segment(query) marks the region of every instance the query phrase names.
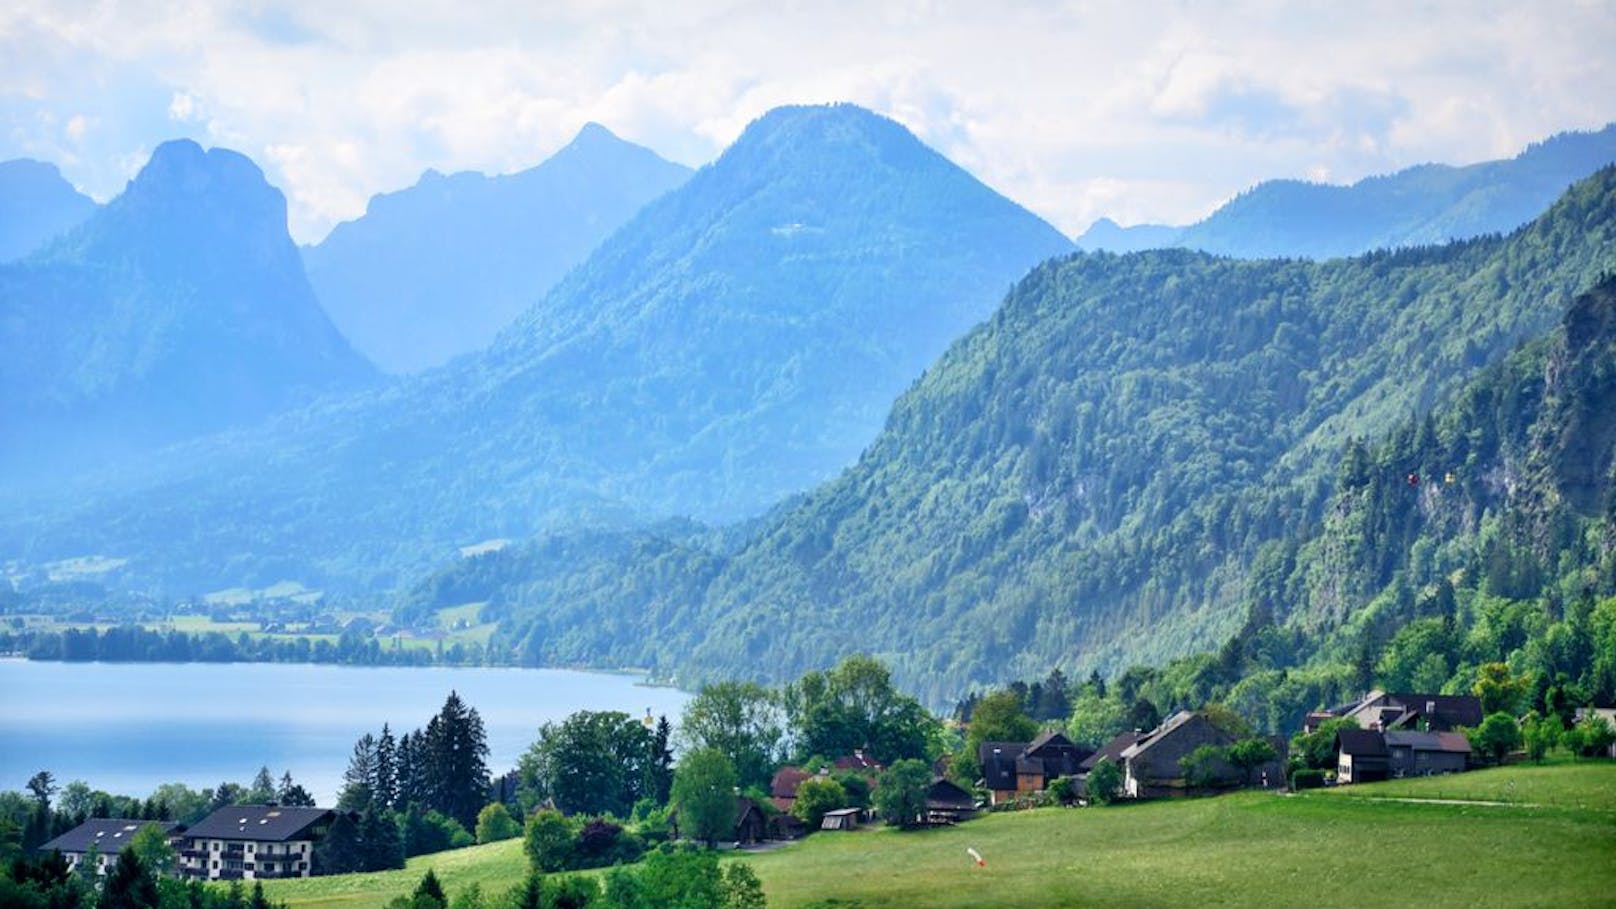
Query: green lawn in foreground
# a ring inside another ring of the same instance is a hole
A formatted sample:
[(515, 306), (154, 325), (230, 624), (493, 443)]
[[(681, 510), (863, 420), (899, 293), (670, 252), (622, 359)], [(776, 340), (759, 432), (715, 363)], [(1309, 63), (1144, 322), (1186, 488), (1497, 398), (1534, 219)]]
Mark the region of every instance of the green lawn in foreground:
[[(773, 852), (738, 856), (751, 863), (764, 882), (772, 909), (874, 909), (878, 907), (1252, 906), (1361, 907), (1368, 900), (1382, 905), (1457, 906), (1609, 906), (1616, 891), (1616, 813), (1570, 805), (1607, 804), (1616, 785), (1616, 763), (1484, 771), (1466, 775), (1465, 798), (1480, 798), (1506, 778), (1530, 779), (1538, 791), (1558, 794), (1543, 808), (1416, 804), (1344, 796), (1347, 790), (1287, 797), (1256, 791), (1206, 799), (1083, 809), (1052, 809), (985, 816), (954, 828), (905, 833), (873, 828), (849, 834), (820, 834)], [(451, 895), (476, 879), (487, 894), (498, 894), (520, 880), (525, 866), (515, 841), (414, 860), (407, 871), (279, 883), (266, 890), (294, 908), (378, 906), (412, 888), (428, 866), (435, 867)], [(972, 846), (986, 857), (986, 868), (977, 868), (965, 851)], [(1371, 795), (1379, 785), (1358, 787), (1358, 795)]]

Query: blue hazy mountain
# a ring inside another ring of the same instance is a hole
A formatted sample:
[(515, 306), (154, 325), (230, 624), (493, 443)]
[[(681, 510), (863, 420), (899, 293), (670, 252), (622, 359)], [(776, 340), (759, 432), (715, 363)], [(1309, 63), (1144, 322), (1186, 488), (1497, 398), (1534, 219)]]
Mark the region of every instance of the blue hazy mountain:
[(223, 149), (204, 150), (192, 141), (165, 142), (120, 196), (38, 255), (0, 269), (0, 421), (20, 431), (6, 433), (0, 460), (13, 469), (72, 466), (257, 419), (326, 392), (368, 382), (375, 370), (349, 347), (316, 303), (287, 230), (284, 197), (245, 156)]
[(719, 159), (641, 211), (495, 341), (491, 349), (368, 393), (291, 414), (265, 429), (187, 446), (111, 480), (89, 508), (46, 503), (30, 509), (27, 528), (0, 535), (26, 538), (32, 551), (127, 552), (178, 584), (232, 583), (262, 570), (329, 588), (391, 585), (469, 541), (523, 535), (562, 520), (635, 520), (682, 513), (715, 520), (751, 515), (842, 470), (878, 434), (892, 401), (954, 340), (991, 312), (1009, 284), (1037, 262), (1072, 248), (1057, 230), (954, 166), (896, 123), (852, 106), (784, 108), (760, 117)]
[(1080, 248), (1124, 253), (1150, 248), (1182, 247), (1243, 258), (1288, 257), (1325, 258), (1358, 254), (1372, 250), (1436, 244), (1493, 233), (1508, 233), (1539, 215), (1571, 185), (1616, 160), (1616, 123), (1596, 132), (1567, 132), (1533, 145), (1514, 158), (1459, 167), (1427, 164), (1341, 186), (1290, 180), (1267, 180), (1230, 201), (1204, 220), (1185, 227), (1145, 224), (1124, 228), (1103, 218), (1076, 240)]
[(64, 179), (54, 165), (29, 159), (15, 159), (0, 163), (0, 263), (16, 260), (36, 251), (50, 241), (83, 222), (95, 212), (97, 206), (92, 199), (80, 193)]
[(311, 283), (332, 320), (356, 348), (387, 372), (406, 373), (441, 364), (454, 356), (486, 347), (493, 337), (648, 202), (687, 180), (691, 170), (617, 137), (600, 125), (589, 124), (564, 148), (538, 166), (503, 177), (464, 172), (446, 176), (429, 170), (413, 188), (372, 197), (364, 217), (338, 225), (322, 243), (302, 251)]

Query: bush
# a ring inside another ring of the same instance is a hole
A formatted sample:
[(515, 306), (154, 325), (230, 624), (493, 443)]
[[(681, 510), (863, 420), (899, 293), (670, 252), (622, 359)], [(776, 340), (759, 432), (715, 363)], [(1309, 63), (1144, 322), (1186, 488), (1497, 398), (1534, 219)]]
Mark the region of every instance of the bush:
[(1077, 787), (1075, 778), (1062, 775), (1050, 783), (1047, 790), (1050, 797), (1056, 800), (1059, 804), (1066, 805), (1072, 804), (1076, 799), (1077, 795)]
[(804, 822), (810, 830), (817, 830), (826, 812), (847, 807), (846, 793), (842, 786), (834, 780), (816, 777), (803, 781), (799, 786), (796, 799), (792, 807), (792, 813)]
[(1108, 804), (1115, 801), (1122, 789), (1123, 781), (1122, 769), (1108, 758), (1102, 758), (1088, 774), (1086, 785), (1087, 796), (1092, 804)]
[(514, 838), (523, 832), (521, 827), (502, 803), (495, 802), (486, 806), (479, 812), (476, 825), (476, 839), (478, 843), (483, 844)]
[(601, 867), (636, 861), (644, 853), (644, 844), (642, 840), (616, 823), (602, 818), (586, 821), (579, 832), (572, 854), (571, 868), (581, 869)]
[(526, 825), (523, 847), (533, 869), (545, 872), (563, 871), (570, 866), (576, 841), (576, 833), (573, 823), (558, 811), (546, 809), (535, 812), (529, 819)]
[(1325, 771), (1315, 768), (1300, 768), (1293, 773), (1291, 781), (1291, 788), (1297, 791), (1323, 787), (1325, 783)]

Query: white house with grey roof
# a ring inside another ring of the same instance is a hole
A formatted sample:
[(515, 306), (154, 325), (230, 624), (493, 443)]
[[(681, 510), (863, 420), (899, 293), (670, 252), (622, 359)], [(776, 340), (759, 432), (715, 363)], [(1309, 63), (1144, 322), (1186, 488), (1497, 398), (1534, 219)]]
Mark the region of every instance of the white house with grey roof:
[(89, 855), (94, 854), (97, 874), (104, 874), (122, 850), (140, 829), (147, 826), (156, 826), (173, 841), (187, 828), (175, 822), (114, 818), (91, 818), (78, 826), (38, 847), (42, 853), (60, 852), (68, 862), (70, 868), (75, 869)]
[(184, 877), (202, 879), (267, 879), (307, 877), (312, 875), (315, 847), (324, 836), (336, 815), (332, 809), (267, 805), (247, 805), (219, 809), (186, 831), (178, 852), (178, 871)]

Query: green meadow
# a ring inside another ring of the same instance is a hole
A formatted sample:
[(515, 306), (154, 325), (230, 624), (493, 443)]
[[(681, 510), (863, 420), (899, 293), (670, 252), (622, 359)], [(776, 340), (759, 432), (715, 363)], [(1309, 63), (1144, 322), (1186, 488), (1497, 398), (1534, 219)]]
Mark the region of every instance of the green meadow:
[[(1086, 809), (1050, 809), (989, 815), (952, 828), (905, 833), (874, 827), (848, 834), (822, 834), (770, 851), (728, 857), (753, 863), (774, 909), (842, 909), (886, 907), (1247, 906), (1361, 907), (1367, 899), (1385, 905), (1456, 906), (1609, 906), (1616, 891), (1616, 764), (1603, 762), (1542, 767), (1511, 767), (1427, 780), (1399, 781), (1288, 796), (1262, 792)], [(520, 881), (526, 869), (519, 846), (513, 841), (414, 859), (404, 871), (276, 883), (265, 890), (291, 907), (372, 907), (410, 890), (428, 867), (434, 868), (451, 895), (475, 880), (495, 895)], [(1405, 798), (1517, 802), (1505, 806), (1400, 801)], [(966, 852), (975, 848), (986, 860), (979, 868)]]

